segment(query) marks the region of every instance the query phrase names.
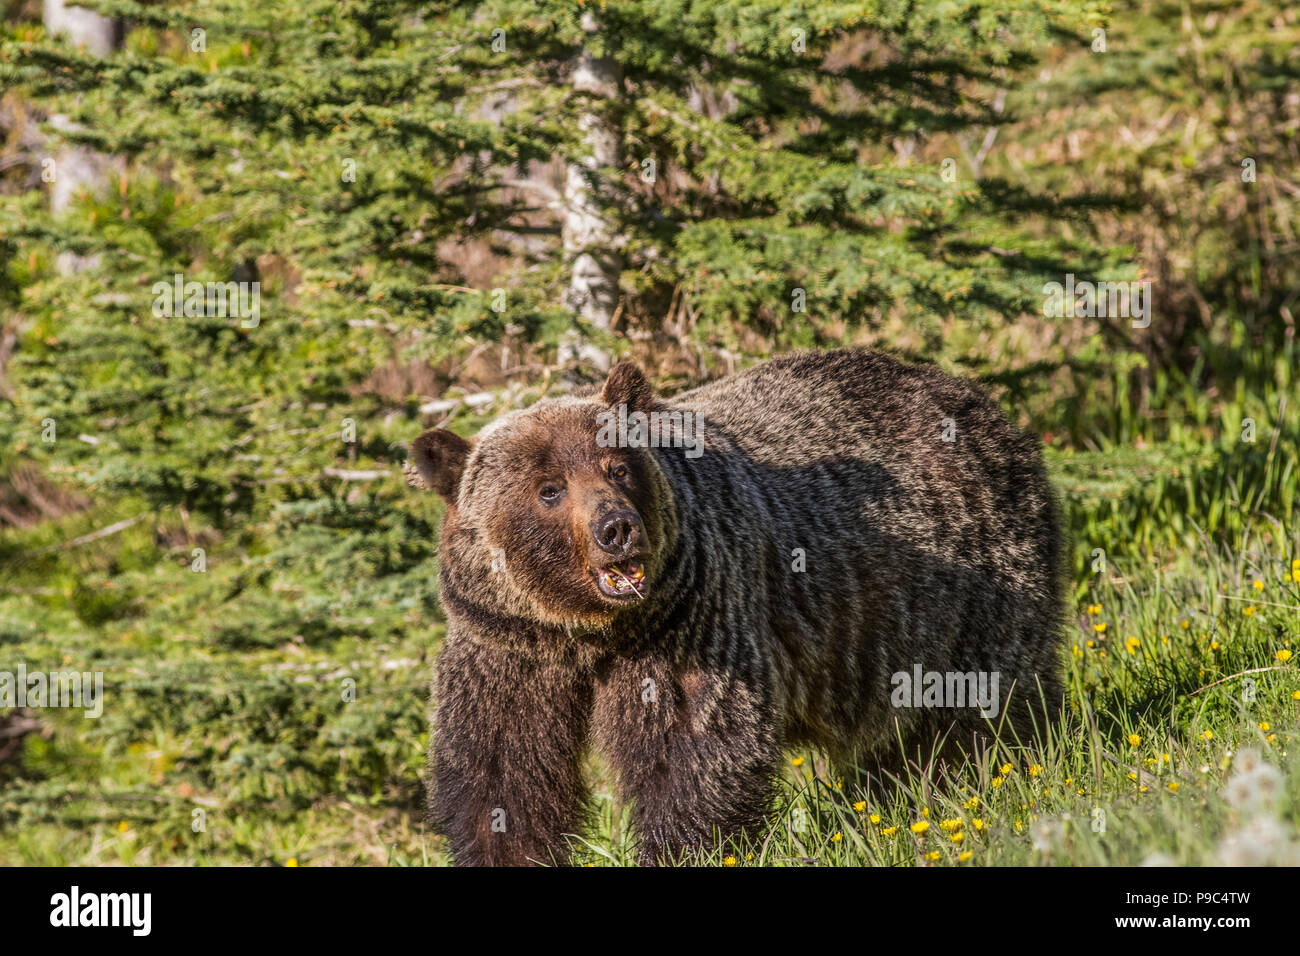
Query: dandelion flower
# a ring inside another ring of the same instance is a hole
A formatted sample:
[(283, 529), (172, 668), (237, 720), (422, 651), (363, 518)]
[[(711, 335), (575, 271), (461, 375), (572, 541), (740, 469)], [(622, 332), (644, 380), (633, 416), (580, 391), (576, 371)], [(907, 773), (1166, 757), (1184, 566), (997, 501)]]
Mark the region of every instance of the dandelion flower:
[(964, 851), (958, 854), (957, 858), (959, 862), (967, 862), (972, 858), (973, 854), (971, 851)]
[(939, 851), (932, 851), (924, 855), (926, 859), (932, 861), (937, 861), (940, 859), (940, 855)]
[(1092, 626), (1097, 633), (1105, 633), (1107, 626), (1106, 622), (1101, 622)]
[(1285, 663), (1291, 659), (1292, 655), (1292, 651), (1286, 648), (1277, 650), (1276, 654), (1276, 658), (1280, 663)]
[(1173, 781), (1168, 784), (1169, 791), (1173, 793), (1177, 793), (1179, 787), (1179, 783), (1177, 781)]
[(285, 866), (294, 868), (298, 867), (298, 860), (295, 858), (290, 858), (286, 861)]
[(1264, 762), (1259, 752), (1251, 748), (1244, 748), (1235, 755), (1233, 763), (1234, 774), (1226, 783), (1223, 791), (1224, 799), (1234, 808), (1250, 813), (1265, 811), (1272, 812), (1283, 788), (1284, 781), (1282, 773), (1270, 764)]
[(1034, 764), (1027, 768), (1029, 774), (1035, 777), (1039, 776), (1043, 768), (1041, 765)]
[(734, 856), (726, 856), (723, 861), (724, 866), (731, 867), (735, 866), (738, 862)]
[(1142, 739), (1140, 735), (1136, 734), (1130, 734), (1128, 737), (1128, 742), (1131, 748), (1135, 749), (1140, 746)]
[(964, 841), (964, 834), (959, 831), (950, 834), (950, 838), (952, 842), (959, 844)]
[(884, 836), (892, 836), (896, 834), (898, 829), (897, 825), (882, 829), (881, 833)]
[(1125, 644), (1126, 648), (1130, 654), (1136, 654), (1136, 653), (1140, 646), (1140, 642), (1138, 638), (1135, 637), (1131, 637), (1126, 640)]
[(874, 813), (869, 816), (869, 821), (874, 825), (878, 825), (881, 820), (880, 814), (874, 814)]
[(912, 832), (919, 835), (923, 835), (928, 831), (930, 824), (925, 819), (911, 824), (910, 828)]
[(985, 821), (981, 818), (972, 818), (971, 825), (977, 832), (982, 832), (986, 826)]
[(858, 812), (863, 812), (866, 808), (866, 801), (860, 801), (853, 804), (853, 809)]
[(791, 762), (792, 766), (797, 767), (795, 768), (802, 766), (806, 759), (802, 756), (799, 756), (792, 759)]
[(1259, 729), (1266, 732), (1271, 729), (1270, 725), (1268, 721), (1263, 721), (1258, 724)]
[(833, 842), (842, 842), (842, 832), (836, 832), (832, 838)]
[(1212, 730), (1207, 729), (1203, 732), (1202, 736), (1204, 740), (1209, 741), (1213, 740), (1214, 736)]

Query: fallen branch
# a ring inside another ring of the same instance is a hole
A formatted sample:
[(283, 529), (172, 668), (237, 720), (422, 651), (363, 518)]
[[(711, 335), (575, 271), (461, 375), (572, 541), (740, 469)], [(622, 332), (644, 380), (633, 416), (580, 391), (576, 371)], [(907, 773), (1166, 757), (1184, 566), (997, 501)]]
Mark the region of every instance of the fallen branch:
[(368, 481), (381, 479), (389, 476), (391, 472), (384, 470), (352, 470), (327, 467), (323, 471), (324, 475), (344, 481)]
[(70, 549), (117, 533), (138, 523), (148, 517), (149, 512), (144, 512), (132, 518), (123, 520), (101, 529), (60, 544), (47, 546), (26, 553), (31, 556), (35, 556)]

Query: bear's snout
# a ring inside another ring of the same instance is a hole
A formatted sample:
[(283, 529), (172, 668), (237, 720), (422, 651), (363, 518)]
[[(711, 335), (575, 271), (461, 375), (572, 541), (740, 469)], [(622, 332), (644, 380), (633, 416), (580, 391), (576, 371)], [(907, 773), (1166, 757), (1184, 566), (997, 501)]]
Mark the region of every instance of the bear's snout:
[(634, 510), (624, 507), (617, 507), (599, 515), (592, 523), (591, 531), (596, 546), (606, 553), (614, 557), (623, 557), (635, 549), (642, 541), (644, 534), (640, 517)]

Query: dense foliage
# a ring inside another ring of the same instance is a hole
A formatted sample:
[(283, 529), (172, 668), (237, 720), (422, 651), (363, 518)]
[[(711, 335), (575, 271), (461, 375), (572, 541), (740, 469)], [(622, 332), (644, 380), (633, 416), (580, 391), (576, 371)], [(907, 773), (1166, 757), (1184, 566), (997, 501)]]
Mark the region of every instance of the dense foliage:
[[(98, 723), (48, 711), (9, 759), (0, 736), (0, 828), (0, 859), (281, 859), (311, 853), (323, 859), (417, 859), (437, 846), (418, 834), (426, 685), (441, 620), (435, 590), (438, 504), (405, 491), (398, 466), (421, 428), (443, 422), (468, 433), (493, 414), (599, 373), (566, 345), (575, 333), (602, 351), (635, 355), (669, 391), (787, 349), (863, 341), (983, 379), (1021, 424), (1043, 437), (1070, 516), (1079, 604), (1122, 597), (1134, 627), (1171, 627), (1151, 608), (1219, 617), (1256, 577), (1279, 590), (1271, 615), (1242, 622), (1232, 669), (1264, 664), (1297, 632), (1293, 519), (1300, 416), (1294, 312), (1300, 292), (1300, 11), (1276, 0), (1145, 0), (1119, 10), (1090, 0), (949, 0), (927, 4), (716, 1), (418, 3), (381, 0), (161, 3), (101, 0), (93, 8), (127, 24), (122, 48), (102, 57), (46, 34), (33, 3), (8, 4), (0, 53), (0, 514), (0, 664), (104, 670), (110, 702)], [(1191, 677), (1180, 658), (1104, 681), (1076, 659), (1079, 715), (1099, 709), (1112, 746), (1145, 720), (1180, 694), (1233, 672), (1221, 658)], [(589, 195), (617, 281), (617, 307), (607, 323), (574, 319), (570, 222), (574, 175)], [(1151, 324), (1116, 315), (1045, 315), (1046, 283), (1150, 281)], [(259, 284), (257, 315), (157, 307), (177, 275), (182, 282)], [(60, 209), (51, 201), (65, 154), (78, 147), (106, 158), (106, 173)], [(614, 95), (597, 95), (576, 80), (591, 63), (616, 80)], [(1156, 576), (1176, 568), (1188, 599), (1169, 609)], [(126, 820), (149, 837), (86, 845)], [(605, 131), (614, 163), (592, 162), (592, 129)], [(191, 821), (196, 806), (217, 818), (197, 840)], [(1207, 590), (1199, 565), (1236, 571)], [(1220, 734), (1241, 717), (1220, 701)], [(1168, 735), (1200, 733), (1189, 713)], [(1063, 751), (1062, 776), (1084, 772)]]

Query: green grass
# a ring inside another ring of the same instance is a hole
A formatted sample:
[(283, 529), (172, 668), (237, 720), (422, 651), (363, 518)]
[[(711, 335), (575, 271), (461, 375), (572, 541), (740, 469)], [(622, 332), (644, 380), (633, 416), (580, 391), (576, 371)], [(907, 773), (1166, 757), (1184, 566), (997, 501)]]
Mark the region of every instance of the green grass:
[[(19, 758), (0, 762), (0, 864), (159, 864), (440, 865), (448, 862), (443, 841), (424, 826), (422, 778), (429, 717), (428, 683), (444, 624), (436, 595), (437, 498), (409, 494), (395, 474), (360, 491), (295, 487), (265, 513), (226, 529), (206, 527), (180, 509), (162, 509), (120, 532), (70, 549), (59, 545), (148, 510), (142, 498), (109, 498), (89, 511), (0, 536), (0, 670), (102, 670), (107, 700), (100, 720), (53, 708), (34, 712), (43, 729), (26, 737)], [(1069, 630), (1061, 661), (1069, 676), (1070, 706), (1043, 746), (1030, 749), (1010, 740), (977, 761), (900, 780), (884, 798), (865, 798), (817, 753), (791, 754), (769, 829), (753, 843), (694, 860), (714, 864), (1016, 865), (1033, 863), (1136, 864), (1157, 855), (1185, 864), (1213, 863), (1261, 826), (1223, 796), (1239, 749), (1255, 750), (1284, 777), (1272, 816), (1293, 830), (1300, 808), (1295, 737), (1300, 730), (1300, 665), (1287, 654), (1300, 648), (1300, 545), (1292, 528), (1300, 438), (1300, 394), (1275, 367), (1255, 398), (1210, 400), (1183, 384), (1160, 436), (1131, 409), (1093, 449), (1049, 449), (1048, 464), (1062, 493), (1074, 553)], [(596, 827), (575, 843), (578, 861), (599, 865), (631, 862), (626, 808), (615, 803), (604, 767), (592, 759)], [(1260, 422), (1255, 442), (1242, 441), (1237, 424), (1247, 414)], [(206, 570), (193, 571), (194, 546), (205, 547)]]
[[(1235, 550), (1207, 550), (1166, 565), (1117, 563), (1079, 583), (1084, 594), (1066, 644), (1071, 707), (1040, 747), (1009, 741), (968, 764), (900, 779), (884, 799), (866, 798), (816, 753), (791, 754), (770, 830), (746, 844), (692, 860), (717, 865), (908, 865), (1139, 864), (1157, 854), (1181, 864), (1217, 863), (1223, 844), (1250, 821), (1224, 798), (1237, 751), (1253, 749), (1285, 775), (1273, 815), (1293, 828), (1300, 808), (1300, 776), (1295, 739), (1300, 727), (1300, 670), (1286, 652), (1300, 649), (1300, 585), (1291, 574), (1294, 549), (1264, 535)], [(73, 620), (59, 639), (9, 624), (0, 631), (7, 660), (103, 668), (110, 689), (100, 721), (49, 710), (49, 735), (28, 737), (20, 773), (10, 766), (0, 788), (0, 864), (298, 864), (440, 865), (448, 861), (441, 841), (422, 824), (420, 780), (427, 713), (424, 685), (432, 665), (431, 621), (386, 640), (331, 639), (275, 648), (215, 642), (201, 630), (172, 629), (194, 612), (178, 586), (170, 615), (157, 608), (149, 620), (101, 626), (101, 634), (76, 640)], [(575, 845), (579, 863), (626, 864), (633, 856), (624, 808), (616, 805), (601, 767), (592, 761), (597, 827)], [(354, 701), (342, 699), (347, 678), (358, 680)]]

